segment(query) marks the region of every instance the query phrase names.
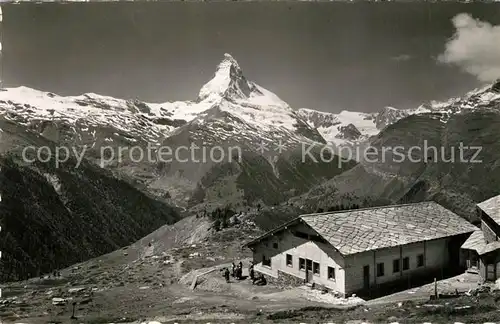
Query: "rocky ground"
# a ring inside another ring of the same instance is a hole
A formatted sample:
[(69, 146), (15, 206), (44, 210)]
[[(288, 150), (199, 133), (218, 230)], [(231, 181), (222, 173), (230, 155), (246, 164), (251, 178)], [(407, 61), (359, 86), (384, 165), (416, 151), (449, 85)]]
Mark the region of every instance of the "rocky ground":
[[(250, 252), (242, 248), (243, 242), (259, 234), (259, 230), (245, 224), (207, 235), (210, 227), (206, 218), (191, 217), (183, 220), (184, 232), (177, 225), (164, 227), (128, 247), (89, 261), (61, 270), (59, 276), (46, 276), (3, 285), (0, 306), (0, 315), (3, 323), (65, 323), (71, 321), (82, 323), (101, 323), (132, 322), (155, 318), (165, 321), (178, 320), (242, 319), (268, 310), (284, 310), (293, 305), (300, 307), (304, 305), (302, 296), (307, 290), (280, 295), (282, 288), (267, 286), (263, 287), (253, 286), (249, 280), (226, 283), (219, 269), (242, 260), (246, 268), (249, 264)], [(192, 280), (197, 274), (212, 270), (210, 275), (199, 279), (196, 289), (191, 289)], [(321, 304), (311, 294), (309, 306)], [(77, 320), (70, 320), (74, 303)]]
[[(244, 242), (259, 234), (259, 230), (246, 223), (215, 233), (211, 232), (208, 219), (191, 217), (183, 220), (182, 229), (174, 226), (164, 227), (128, 247), (89, 261), (61, 270), (61, 276), (38, 278), (3, 285), (0, 303), (0, 316), (3, 323), (140, 323), (154, 321), (161, 323), (307, 323), (344, 322), (359, 323), (356, 321), (382, 322), (403, 320), (407, 323), (460, 321), (468, 323), (494, 321), (500, 309), (500, 295), (495, 292), (438, 301), (414, 301), (402, 302), (391, 300), (373, 305), (364, 303), (358, 298), (341, 299), (307, 287), (286, 288), (271, 286), (255, 286), (248, 280), (225, 282), (220, 270), (234, 262), (242, 261), (245, 267), (244, 276), (249, 262), (250, 253), (241, 247)], [(71, 319), (74, 302), (76, 319)], [(171, 240), (172, 232), (176, 233), (175, 240)]]

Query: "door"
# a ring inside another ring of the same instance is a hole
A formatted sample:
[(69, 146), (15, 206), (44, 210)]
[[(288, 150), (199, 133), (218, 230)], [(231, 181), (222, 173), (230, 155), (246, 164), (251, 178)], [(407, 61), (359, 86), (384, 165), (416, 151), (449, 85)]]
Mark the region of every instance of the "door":
[(469, 251), (468, 258), (466, 261), (467, 270), (470, 272), (474, 272), (477, 273), (479, 266), (478, 257), (476, 253), (472, 251)]
[(363, 267), (363, 288), (365, 289), (369, 289), (370, 283), (370, 269), (369, 265), (367, 265)]
[(313, 264), (312, 260), (308, 259), (306, 259), (306, 282), (312, 282), (313, 276), (312, 266)]
[(487, 267), (487, 280), (495, 281), (493, 280), (497, 279), (495, 277), (495, 265), (493, 264), (488, 264)]
[(452, 238), (448, 241), (447, 245), (448, 251), (448, 265), (450, 269), (454, 269), (456, 270), (460, 269), (460, 248), (461, 244), (460, 237), (458, 238)]

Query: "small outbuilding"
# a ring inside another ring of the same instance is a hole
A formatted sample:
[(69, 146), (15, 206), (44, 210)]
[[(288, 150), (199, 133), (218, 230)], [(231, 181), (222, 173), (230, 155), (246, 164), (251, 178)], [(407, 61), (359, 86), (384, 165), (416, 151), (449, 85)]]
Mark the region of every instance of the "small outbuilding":
[(480, 228), (475, 231), (462, 246), (462, 251), (463, 259), (468, 272), (479, 273), (484, 281), (494, 281), (500, 278), (500, 243), (499, 239), (500, 231), (500, 194), (480, 203), (477, 206), (477, 212), (480, 218), (481, 222)]

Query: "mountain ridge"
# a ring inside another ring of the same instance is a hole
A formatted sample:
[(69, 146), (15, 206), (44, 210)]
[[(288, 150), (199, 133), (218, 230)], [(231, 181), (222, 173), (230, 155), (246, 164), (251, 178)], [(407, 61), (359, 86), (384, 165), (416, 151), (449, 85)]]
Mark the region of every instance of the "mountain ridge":
[[(163, 197), (168, 195), (177, 204), (184, 207), (193, 201), (192, 196), (200, 191), (200, 182), (211, 173), (221, 173), (213, 169), (227, 167), (212, 161), (201, 163), (174, 161), (168, 164), (148, 161), (135, 162), (132, 156), (114, 156), (108, 161), (102, 150), (110, 147), (114, 152), (124, 146), (129, 147), (137, 146), (142, 149), (151, 144), (155, 148), (167, 146), (174, 150), (182, 147), (203, 146), (210, 150), (217, 146), (227, 149), (230, 144), (240, 146), (247, 162), (240, 161), (230, 169), (238, 170), (228, 185), (243, 190), (241, 177), (245, 177), (246, 189), (254, 186), (244, 174), (251, 169), (256, 169), (250, 164), (257, 163), (269, 169), (269, 177), (264, 177), (266, 184), (260, 184), (277, 194), (264, 194), (254, 199), (267, 199), (273, 196), (283, 200), (282, 192), (287, 191), (295, 180), (282, 178), (295, 172), (303, 165), (290, 161), (301, 155), (298, 149), (303, 144), (326, 144), (325, 140), (317, 130), (306, 122), (302, 116), (276, 95), (253, 82), (246, 79), (238, 63), (227, 53), (218, 66), (214, 75), (201, 89), (197, 99), (193, 101), (154, 104), (135, 100), (127, 100), (92, 94), (64, 97), (23, 87), (15, 88), (0, 92), (0, 114), (6, 119), (61, 145), (88, 147), (87, 157), (94, 162), (113, 171), (116, 177), (124, 177), (140, 189)], [(334, 167), (329, 173), (314, 167), (318, 174), (309, 178), (321, 181), (337, 174), (341, 168)], [(306, 188), (296, 183), (297, 187), (305, 190), (316, 183), (307, 182)], [(211, 183), (215, 187), (221, 184)]]
[[(318, 149), (310, 151), (316, 158), (322, 154), (321, 147), (330, 144), (338, 147), (371, 145), (378, 148), (402, 144), (415, 145), (424, 139), (448, 148), (464, 137), (474, 144), (485, 138), (489, 144), (487, 170), (495, 170), (500, 160), (494, 153), (498, 137), (494, 126), (499, 122), (500, 82), (474, 90), (460, 97), (441, 102), (433, 101), (413, 109), (401, 110), (387, 106), (376, 113), (342, 111), (336, 114), (304, 108), (294, 109), (275, 94), (246, 79), (240, 66), (232, 56), (226, 54), (212, 78), (201, 88), (196, 100), (158, 103), (119, 99), (92, 93), (65, 97), (24, 87), (0, 90), (0, 145), (2, 207), (7, 206), (11, 223), (15, 210), (30, 201), (30, 197), (43, 198), (42, 190), (50, 192), (50, 199), (70, 211), (53, 212), (67, 222), (74, 208), (79, 216), (86, 204), (92, 206), (92, 215), (114, 229), (117, 225), (93, 203), (101, 204), (103, 211), (121, 210), (119, 217), (130, 231), (110, 241), (104, 233), (100, 238), (103, 248), (92, 245), (87, 238), (68, 240), (68, 253), (77, 251), (77, 242), (86, 242), (88, 249), (83, 258), (123, 245), (127, 235), (138, 236), (176, 218), (174, 210), (167, 206), (168, 212), (159, 211), (167, 200), (193, 213), (202, 213), (218, 207), (229, 206), (239, 212), (250, 207), (290, 205), (314, 211), (318, 208), (328, 208), (342, 201), (359, 203), (408, 202), (430, 199), (441, 201), (448, 207), (455, 205), (463, 209), (462, 216), (472, 219), (472, 211), (466, 205), (491, 194), (495, 191), (479, 180), (484, 171), (478, 167), (466, 168), (462, 165), (393, 163), (342, 161), (338, 155), (330, 154), (327, 162), (301, 161), (303, 144), (318, 145)], [(230, 161), (186, 162), (136, 161), (131, 157), (115, 156), (98, 168), (107, 157), (100, 150), (105, 147), (116, 149), (123, 146), (144, 148), (150, 144), (174, 148), (197, 146), (212, 149), (217, 146), (225, 150), (233, 146), (241, 147), (241, 158)], [(18, 154), (25, 145), (90, 147), (82, 171), (71, 167), (56, 169), (50, 164), (28, 165), (8, 158), (13, 152)], [(119, 190), (129, 202), (142, 191), (140, 206), (153, 205), (153, 226), (146, 226), (147, 219), (138, 220), (130, 203), (125, 211), (119, 203)], [(30, 230), (23, 224), (14, 226), (15, 238), (5, 242), (20, 246), (23, 239), (21, 230)], [(23, 252), (15, 256), (12, 273), (23, 276)], [(32, 260), (40, 260), (40, 252), (31, 249), (41, 238), (35, 234), (36, 240), (23, 247), (22, 251), (30, 250)], [(50, 218), (50, 206), (32, 206), (44, 217)], [(61, 264), (56, 255), (41, 270), (51, 269)], [(104, 187), (112, 203), (97, 198)], [(84, 177), (85, 190), (77, 191), (80, 177)], [(30, 187), (28, 180), (17, 183), (13, 179), (31, 179), (36, 184)], [(13, 193), (22, 192), (21, 201), (16, 200)], [(66, 236), (69, 228), (56, 228)], [(32, 262), (29, 272), (38, 271)], [(71, 188), (68, 194), (64, 192), (65, 186)], [(85, 232), (96, 231), (94, 225)], [(118, 183), (116, 190), (109, 183)], [(81, 196), (85, 204), (77, 202)], [(462, 179), (458, 184), (453, 178)]]
[[(160, 197), (172, 197), (173, 201), (180, 206), (187, 207), (195, 194), (199, 195), (202, 181), (211, 173), (221, 173), (211, 169), (222, 167), (215, 163), (196, 165), (185, 163), (134, 163), (132, 157), (116, 157), (104, 164), (103, 148), (110, 147), (114, 150), (124, 146), (128, 147), (137, 146), (143, 148), (150, 144), (155, 148), (166, 146), (176, 149), (181, 146), (202, 145), (211, 149), (218, 145), (226, 149), (232, 144), (240, 146), (251, 161), (256, 164), (255, 156), (259, 156), (260, 164), (268, 168), (275, 179), (269, 180), (268, 187), (276, 187), (275, 181), (283, 183), (291, 180), (278, 178), (295, 168), (287, 162), (280, 165), (287, 170), (281, 170), (276, 161), (289, 161), (291, 154), (297, 154), (300, 146), (306, 144), (332, 145), (339, 156), (343, 148), (365, 148), (384, 130), (401, 120), (413, 115), (440, 114), (443, 123), (452, 115), (462, 111), (480, 109), (499, 100), (500, 96), (495, 90), (498, 83), (474, 90), (461, 97), (442, 102), (430, 102), (413, 109), (400, 110), (393, 107), (385, 107), (375, 113), (352, 112), (343, 110), (339, 114), (318, 111), (306, 108), (294, 109), (276, 95), (246, 78), (239, 64), (231, 55), (226, 53), (217, 67), (213, 76), (200, 90), (196, 100), (159, 103), (148, 103), (137, 100), (124, 100), (92, 93), (64, 97), (23, 87), (4, 89), (0, 93), (0, 115), (9, 121), (21, 125), (28, 131), (36, 133), (60, 145), (87, 146), (91, 148), (87, 158), (113, 171), (116, 177), (122, 177), (142, 190), (156, 194)], [(231, 175), (237, 178), (244, 173), (240, 166), (235, 167), (241, 173)], [(330, 177), (321, 170), (322, 176)], [(275, 152), (279, 143), (280, 152)]]
[(35, 163), (26, 163), (22, 150), (27, 145), (55, 148), (54, 143), (39, 135), (26, 131), (21, 127), (0, 118), (1, 137), (0, 144), (0, 221), (2, 228), (0, 239), (0, 248), (2, 252), (0, 277), (0, 281), (19, 280), (40, 275), (120, 248), (164, 225), (174, 223), (180, 218), (177, 210), (165, 203), (146, 195), (124, 181), (113, 177), (111, 173), (85, 160), (76, 168), (76, 158), (72, 155), (66, 163), (56, 166), (54, 159), (46, 162), (37, 161), (35, 152), (28, 152), (26, 157), (35, 159)]
[[(213, 78), (201, 87), (197, 99), (193, 101), (179, 101), (159, 103), (150, 103), (133, 99), (121, 99), (93, 93), (86, 93), (76, 96), (59, 96), (51, 92), (40, 91), (22, 86), (15, 88), (7, 88), (0, 92), (0, 114), (17, 121), (27, 123), (29, 119), (50, 121), (55, 120), (64, 120), (75, 125), (78, 123), (96, 127), (110, 127), (131, 135), (133, 140), (142, 140), (157, 144), (170, 135), (178, 128), (224, 101), (240, 104), (262, 110), (262, 107), (274, 107), (278, 115), (286, 115), (291, 112), (317, 130), (328, 143), (340, 146), (358, 141), (365, 141), (377, 134), (384, 128), (402, 118), (415, 114), (434, 112), (445, 112), (454, 113), (462, 109), (473, 109), (485, 101), (491, 101), (493, 97), (497, 96), (493, 89), (500, 84), (500, 81), (471, 91), (464, 96), (450, 99), (442, 102), (432, 101), (425, 103), (414, 109), (399, 109), (392, 107), (385, 107), (374, 113), (353, 112), (344, 110), (339, 113), (330, 113), (307, 108), (292, 109), (289, 105), (273, 93), (246, 79), (238, 62), (229, 54), (225, 52), (223, 60), (217, 65)], [(352, 124), (362, 133), (357, 140), (346, 140), (339, 136), (340, 128)], [(277, 120), (268, 121), (266, 115), (258, 119), (248, 113), (245, 118), (272, 127), (281, 125)]]

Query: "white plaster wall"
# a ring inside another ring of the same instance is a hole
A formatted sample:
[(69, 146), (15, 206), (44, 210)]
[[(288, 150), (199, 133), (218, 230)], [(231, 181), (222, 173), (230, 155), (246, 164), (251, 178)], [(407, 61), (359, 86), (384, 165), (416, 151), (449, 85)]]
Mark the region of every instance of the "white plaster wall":
[[(346, 294), (358, 290), (363, 289), (363, 266), (369, 265), (370, 269), (370, 285), (381, 284), (403, 279), (411, 275), (415, 275), (425, 273), (425, 271), (436, 270), (446, 266), (449, 258), (447, 248), (447, 239), (436, 240), (405, 245), (398, 247), (360, 253), (345, 257), (345, 269), (346, 275), (345, 280)], [(384, 276), (380, 277), (376, 277), (376, 264), (384, 262)], [(400, 272), (393, 273), (393, 260), (400, 259)], [(424, 253), (424, 266), (417, 268), (417, 256)], [(410, 266), (408, 270), (403, 270), (403, 258), (408, 257)]]
[[(278, 277), (278, 270), (283, 272), (300, 278), (305, 280), (305, 271), (299, 270), (299, 258), (309, 259), (320, 264), (320, 271), (319, 275), (312, 274), (312, 282), (323, 285), (341, 293), (345, 293), (345, 285), (344, 262), (343, 257), (328, 244), (313, 242), (295, 236), (288, 230), (280, 235), (275, 235), (267, 239), (267, 247), (265, 242), (259, 243), (255, 248), (254, 254), (255, 270), (275, 277)], [(298, 225), (293, 227), (294, 230), (299, 230), (306, 233), (316, 234), (305, 225)], [(262, 257), (263, 253), (267, 258), (271, 257), (271, 268), (262, 265)], [(328, 266), (335, 268), (335, 280), (328, 279)], [(286, 265), (286, 254), (292, 255), (293, 266), (290, 267)], [(273, 248), (273, 243), (278, 243), (278, 249)]]
[[(360, 253), (344, 257), (328, 244), (313, 242), (294, 236), (289, 230), (299, 230), (306, 233), (315, 234), (309, 227), (299, 224), (273, 236), (255, 246), (254, 253), (255, 270), (274, 277), (278, 277), (278, 270), (305, 280), (305, 271), (299, 270), (299, 258), (309, 259), (320, 264), (320, 275), (312, 275), (312, 281), (325, 286), (341, 293), (350, 293), (363, 288), (363, 265), (369, 265), (370, 275), (370, 285), (382, 284), (404, 279), (412, 275), (419, 275), (431, 270), (437, 270), (445, 268), (449, 261), (446, 238), (424, 242), (410, 244), (397, 247)], [(383, 277), (376, 277), (376, 263), (385, 263)], [(400, 272), (393, 273), (393, 259), (400, 259)], [(334, 267), (336, 280), (328, 280), (328, 266)], [(271, 259), (271, 267), (262, 266), (262, 254)], [(417, 258), (418, 254), (424, 254), (424, 267), (417, 267)], [(403, 270), (403, 257), (409, 257), (410, 266), (408, 270)], [(286, 254), (292, 255), (293, 261), (293, 267), (286, 266)], [(273, 243), (278, 243), (278, 249), (273, 248)]]

